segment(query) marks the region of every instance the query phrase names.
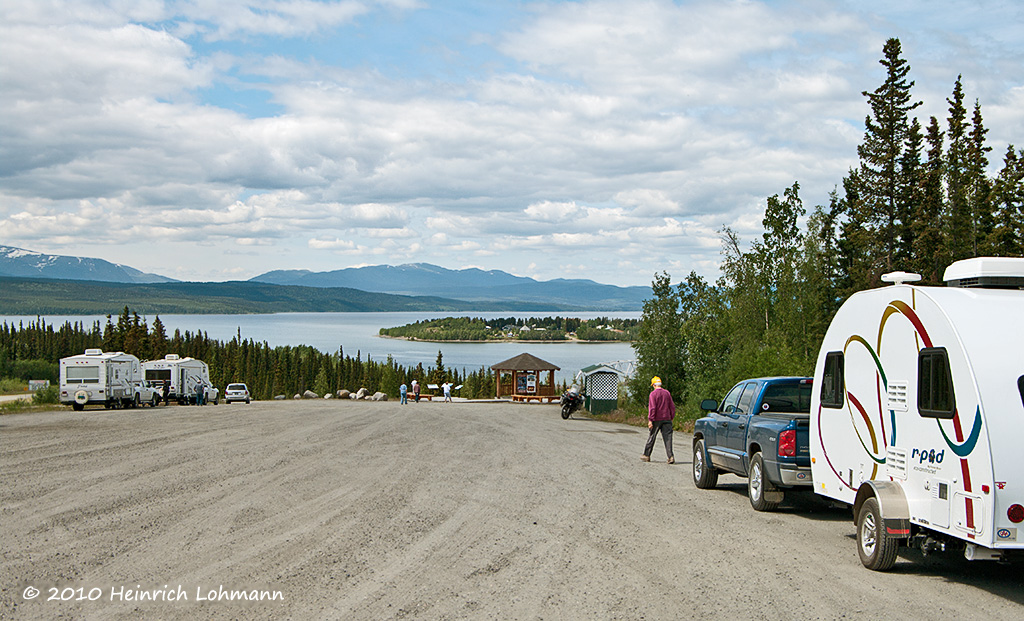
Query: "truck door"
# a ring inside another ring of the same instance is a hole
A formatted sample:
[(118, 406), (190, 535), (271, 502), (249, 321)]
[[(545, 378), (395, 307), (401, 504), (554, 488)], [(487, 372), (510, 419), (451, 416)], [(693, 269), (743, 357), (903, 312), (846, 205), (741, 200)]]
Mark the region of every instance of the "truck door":
[(752, 403), (753, 403), (761, 385), (757, 382), (747, 382), (744, 387), (737, 403), (735, 411), (728, 415), (728, 418), (722, 419), (726, 422), (725, 429), (725, 434), (722, 440), (722, 444), (727, 451), (735, 455), (736, 459), (742, 460), (742, 456), (746, 453), (746, 438)]
[(725, 441), (730, 424), (734, 419), (740, 397), (746, 384), (741, 383), (734, 386), (725, 397), (717, 410), (711, 414), (715, 424), (708, 435), (707, 442), (708, 450), (711, 461), (717, 467), (729, 469), (735, 468), (739, 465), (734, 454), (725, 448)]

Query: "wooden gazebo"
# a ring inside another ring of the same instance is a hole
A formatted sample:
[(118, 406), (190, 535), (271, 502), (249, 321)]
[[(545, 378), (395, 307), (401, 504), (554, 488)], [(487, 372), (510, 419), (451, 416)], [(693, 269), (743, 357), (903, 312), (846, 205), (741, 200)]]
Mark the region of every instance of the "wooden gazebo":
[[(509, 396), (515, 401), (546, 400), (550, 402), (559, 398), (555, 393), (554, 373), (561, 368), (527, 353), (523, 353), (505, 361), (495, 364), (490, 367), (496, 374), (497, 398), (504, 396)], [(547, 375), (547, 382), (543, 381), (545, 371)]]

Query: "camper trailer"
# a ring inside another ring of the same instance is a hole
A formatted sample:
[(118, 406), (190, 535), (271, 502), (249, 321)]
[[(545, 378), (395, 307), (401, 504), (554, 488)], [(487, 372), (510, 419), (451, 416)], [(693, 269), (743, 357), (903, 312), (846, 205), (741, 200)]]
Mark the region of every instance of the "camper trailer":
[(179, 404), (196, 403), (197, 385), (202, 384), (205, 396), (205, 402), (215, 404), (219, 403), (219, 391), (210, 382), (208, 366), (205, 362), (189, 357), (182, 358), (175, 354), (168, 354), (162, 359), (145, 361), (143, 365), (145, 376), (145, 380), (155, 386), (164, 386), (164, 396), (166, 400), (177, 400)]
[(104, 352), (100, 349), (87, 349), (83, 354), (67, 357), (60, 360), (59, 369), (59, 399), (62, 404), (71, 404), (74, 410), (80, 411), (87, 405), (102, 405), (108, 408), (139, 406), (143, 391), (140, 362), (136, 356), (119, 352)]
[(815, 493), (852, 506), (858, 551), (864, 566), (881, 572), (892, 567), (900, 546), (919, 546), (923, 552), (962, 550), (966, 558), (1008, 560), (1024, 551), (1024, 434), (1024, 345), (1024, 258), (978, 258), (956, 262), (945, 271), (946, 287), (917, 286), (918, 275), (899, 272), (882, 277), (892, 285), (853, 294), (838, 311), (825, 335), (816, 364), (811, 410), (811, 469)]

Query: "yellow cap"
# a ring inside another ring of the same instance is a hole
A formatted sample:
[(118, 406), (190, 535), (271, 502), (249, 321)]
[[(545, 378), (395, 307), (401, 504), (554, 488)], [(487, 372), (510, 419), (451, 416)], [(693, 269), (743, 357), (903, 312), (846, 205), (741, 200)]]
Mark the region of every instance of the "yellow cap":
[(661, 378), (657, 376), (654, 376), (651, 380), (651, 384), (652, 386), (656, 384), (661, 384), (662, 382)]

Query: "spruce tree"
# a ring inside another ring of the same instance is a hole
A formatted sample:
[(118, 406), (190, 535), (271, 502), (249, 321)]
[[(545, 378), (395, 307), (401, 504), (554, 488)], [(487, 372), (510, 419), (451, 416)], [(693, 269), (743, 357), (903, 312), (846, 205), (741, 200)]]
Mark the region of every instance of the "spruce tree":
[(987, 154), (992, 150), (985, 143), (985, 136), (989, 131), (984, 127), (980, 104), (976, 99), (969, 136), (969, 168), (970, 182), (968, 199), (971, 211), (973, 256), (979, 256), (991, 254), (988, 242), (994, 227), (993, 212), (991, 201), (991, 183), (986, 174), (989, 163)]
[(970, 162), (970, 146), (961, 75), (957, 77), (951, 97), (947, 101), (949, 109), (947, 136), (949, 143), (945, 164), (945, 175), (948, 201), (946, 207), (944, 249), (944, 265), (974, 255), (974, 228), (971, 215), (970, 192), (971, 183)]
[(1024, 256), (1024, 150), (1017, 152), (1011, 143), (1004, 156), (1003, 166), (993, 184), (991, 200), (994, 211), (993, 221), (994, 225), (989, 241), (991, 252), (996, 256)]
[(943, 180), (944, 174), (944, 135), (940, 128), (938, 120), (932, 116), (926, 133), (927, 155), (921, 180), (921, 195), (915, 209), (913, 221), (913, 239), (914, 271), (921, 274), (923, 282), (927, 284), (939, 284), (945, 264), (943, 228), (941, 222), (945, 209)]
[(902, 170), (904, 152), (911, 130), (908, 114), (922, 102), (911, 102), (911, 92), (914, 82), (907, 79), (911, 67), (901, 57), (901, 45), (898, 38), (889, 38), (883, 46), (884, 57), (880, 62), (887, 70), (886, 81), (873, 92), (864, 91), (872, 112), (865, 120), (865, 134), (863, 142), (857, 149), (860, 160), (859, 194), (866, 210), (866, 224), (872, 228), (872, 252), (875, 256), (875, 263), (884, 271), (891, 271), (895, 266), (901, 242), (900, 235), (905, 224), (900, 218), (907, 216), (907, 207), (900, 202), (908, 194), (907, 183), (913, 183)]

